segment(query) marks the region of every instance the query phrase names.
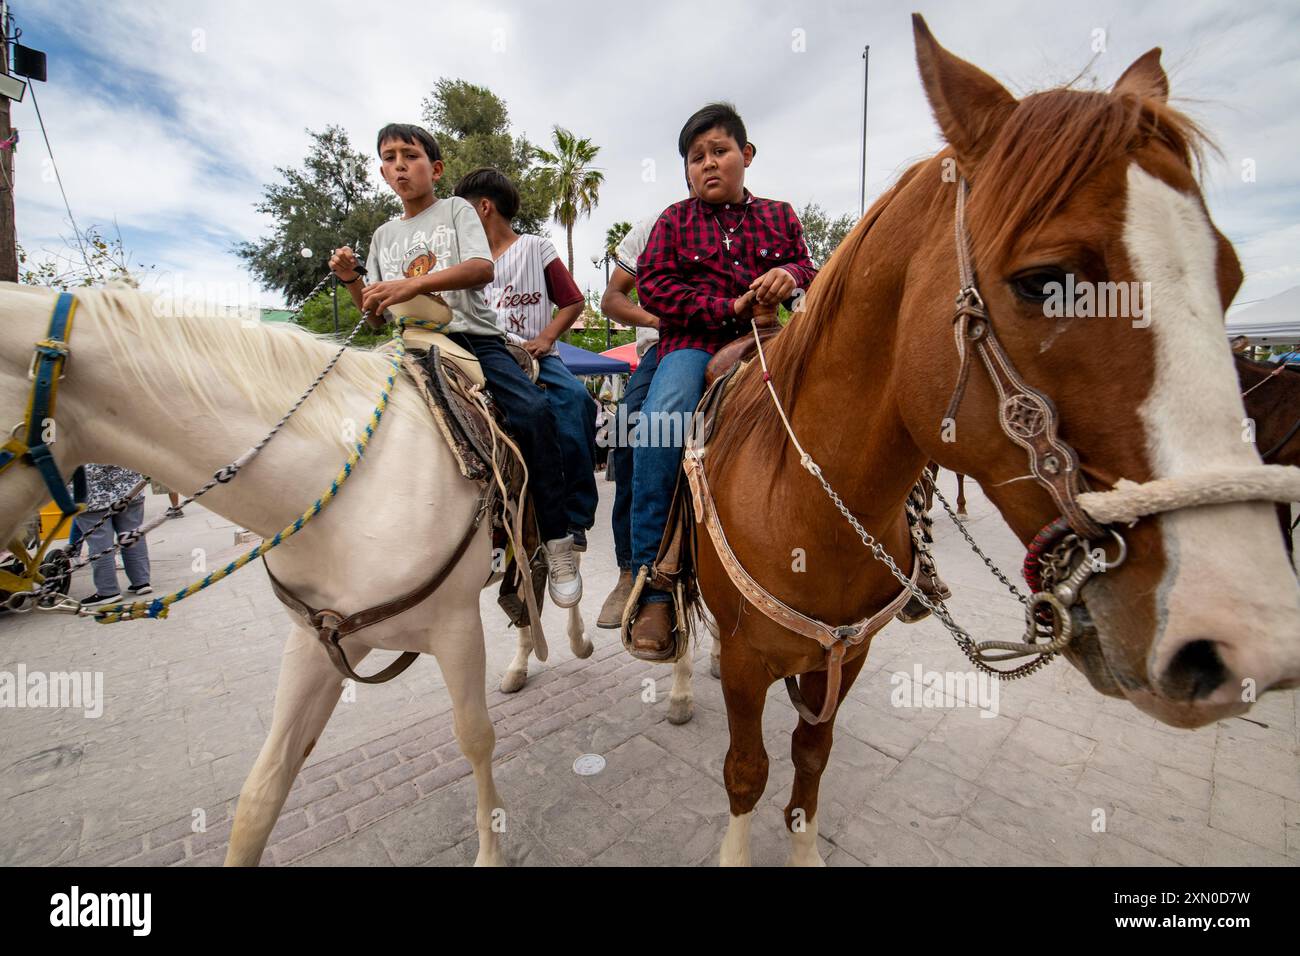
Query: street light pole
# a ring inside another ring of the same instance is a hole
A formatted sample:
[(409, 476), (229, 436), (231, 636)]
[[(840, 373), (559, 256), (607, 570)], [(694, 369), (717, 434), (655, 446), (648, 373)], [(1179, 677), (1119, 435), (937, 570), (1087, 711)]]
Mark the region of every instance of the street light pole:
[(336, 275), (332, 277), (332, 294), (334, 331), (336, 335), (339, 333), (339, 317), (338, 294), (338, 287), (339, 281)]

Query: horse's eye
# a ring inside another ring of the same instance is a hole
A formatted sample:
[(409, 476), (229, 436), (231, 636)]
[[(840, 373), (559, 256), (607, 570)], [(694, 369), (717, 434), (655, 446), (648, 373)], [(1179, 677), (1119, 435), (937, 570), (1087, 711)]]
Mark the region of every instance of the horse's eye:
[(1037, 304), (1045, 302), (1054, 295), (1059, 296), (1063, 294), (1066, 281), (1066, 272), (1057, 268), (1037, 268), (1010, 278), (1009, 284), (1015, 295), (1023, 301)]

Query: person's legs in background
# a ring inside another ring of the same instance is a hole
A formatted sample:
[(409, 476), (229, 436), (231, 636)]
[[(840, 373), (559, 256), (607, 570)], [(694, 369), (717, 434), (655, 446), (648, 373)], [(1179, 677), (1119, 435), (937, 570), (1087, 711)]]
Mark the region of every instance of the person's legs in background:
[(75, 559), (79, 556), (83, 543), (83, 537), (80, 525), (75, 517), (70, 523), (67, 550), (67, 556), (71, 559)]
[[(146, 538), (142, 537), (130, 547), (121, 550), (124, 570), (128, 579), (130, 592), (137, 595), (151, 593), (150, 580), (151, 571)], [(141, 495), (132, 501), (125, 510), (112, 519), (113, 528), (117, 535), (136, 530), (143, 524), (145, 498)]]
[(565, 366), (559, 356), (543, 356), (539, 361), (539, 383), (545, 385), (545, 395), (555, 421), (565, 478), (565, 508), (569, 532), (575, 537), (575, 550), (586, 550), (586, 531), (593, 527), (598, 498), (598, 492), (594, 473), (596, 406), (586, 388)]
[(75, 519), (78, 523), (91, 557), (108, 549), (108, 553), (92, 560), (92, 577), (96, 592), (81, 603), (89, 605), (104, 603), (104, 599), (120, 598), (120, 592), (113, 554), (111, 550), (114, 543), (113, 521), (103, 520), (108, 512), (104, 509), (84, 512)]
[[(604, 603), (597, 621), (597, 627), (616, 628), (620, 626), (622, 613), (632, 588), (634, 572), (632, 559), (631, 516), (633, 494), (634, 456), (633, 443), (628, 439), (636, 425), (658, 364), (658, 346), (651, 346), (642, 357), (636, 369), (628, 379), (627, 387), (616, 416), (606, 427), (606, 437), (611, 446), (610, 453), (616, 487), (611, 519), (617, 564), (620, 570), (618, 581)], [(626, 434), (620, 435), (620, 423)]]

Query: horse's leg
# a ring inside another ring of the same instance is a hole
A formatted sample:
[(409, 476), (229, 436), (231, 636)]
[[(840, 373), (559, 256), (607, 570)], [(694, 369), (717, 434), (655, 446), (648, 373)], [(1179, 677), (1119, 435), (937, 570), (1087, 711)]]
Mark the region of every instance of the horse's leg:
[(692, 677), (693, 665), (691, 652), (689, 648), (673, 666), (673, 683), (670, 695), (668, 721), (677, 726), (692, 720), (694, 710), (692, 686)]
[(495, 742), (495, 735), (488, 712), (485, 689), (486, 666), (484, 640), (481, 623), (473, 623), (471, 631), (454, 640), (440, 641), (441, 647), (436, 656), (451, 698), (455, 733), (460, 749), (471, 765), (477, 789), (476, 825), (480, 845), (474, 866), (504, 866), (498, 835), (505, 827), (504, 807), (494, 784), (491, 763)]
[[(240, 792), (226, 860), (228, 866), (257, 864), (294, 780), (325, 726), (341, 694), (343, 681), (320, 646), (313, 631), (295, 620), (283, 653), (270, 732)], [(366, 648), (349, 649), (350, 662), (355, 666), (365, 656)]]
[(724, 779), (730, 806), (729, 824), (720, 851), (720, 866), (748, 866), (750, 862), (750, 825), (753, 811), (764, 791), (768, 773), (768, 760), (762, 736), (762, 716), (767, 691), (773, 678), (739, 633), (736, 640), (729, 642), (722, 656), (722, 688), (727, 711), (730, 742), (724, 765)]
[[(584, 659), (589, 658), (594, 651), (594, 646), (585, 633), (585, 623), (582, 618), (579, 605), (575, 605), (568, 610), (568, 636), (572, 652), (577, 659)], [(581, 565), (581, 553), (575, 553), (575, 563)]]
[(967, 516), (966, 499), (964, 489), (964, 483), (965, 475), (961, 473), (956, 473), (957, 485), (957, 515), (962, 516)]
[[(791, 751), (795, 774), (790, 801), (785, 810), (786, 824), (792, 839), (789, 866), (825, 866), (817, 845), (817, 810), (820, 779), (826, 765), (833, 741), (834, 714), (827, 722), (815, 725), (805, 722), (801, 717), (793, 734)], [(820, 670), (801, 677), (801, 693), (811, 708), (818, 709), (825, 697), (826, 673)], [(865, 654), (844, 664), (839, 700), (843, 700), (861, 670), (866, 658)]]
[(518, 644), (515, 656), (511, 663), (501, 678), (499, 686), (502, 693), (513, 693), (522, 689), (525, 685), (527, 679), (529, 659), (533, 648), (533, 643), (530, 626), (518, 628)]

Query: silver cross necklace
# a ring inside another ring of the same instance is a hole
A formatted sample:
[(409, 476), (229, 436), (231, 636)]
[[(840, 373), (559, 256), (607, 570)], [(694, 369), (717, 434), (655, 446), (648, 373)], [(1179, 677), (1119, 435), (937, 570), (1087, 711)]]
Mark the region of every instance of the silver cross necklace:
[(719, 216), (715, 212), (715, 218), (720, 228), (724, 233), (722, 241), (728, 253), (733, 240), (731, 236), (743, 223), (748, 214), (748, 203), (746, 203), (741, 217), (735, 226), (728, 229), (723, 225)]

